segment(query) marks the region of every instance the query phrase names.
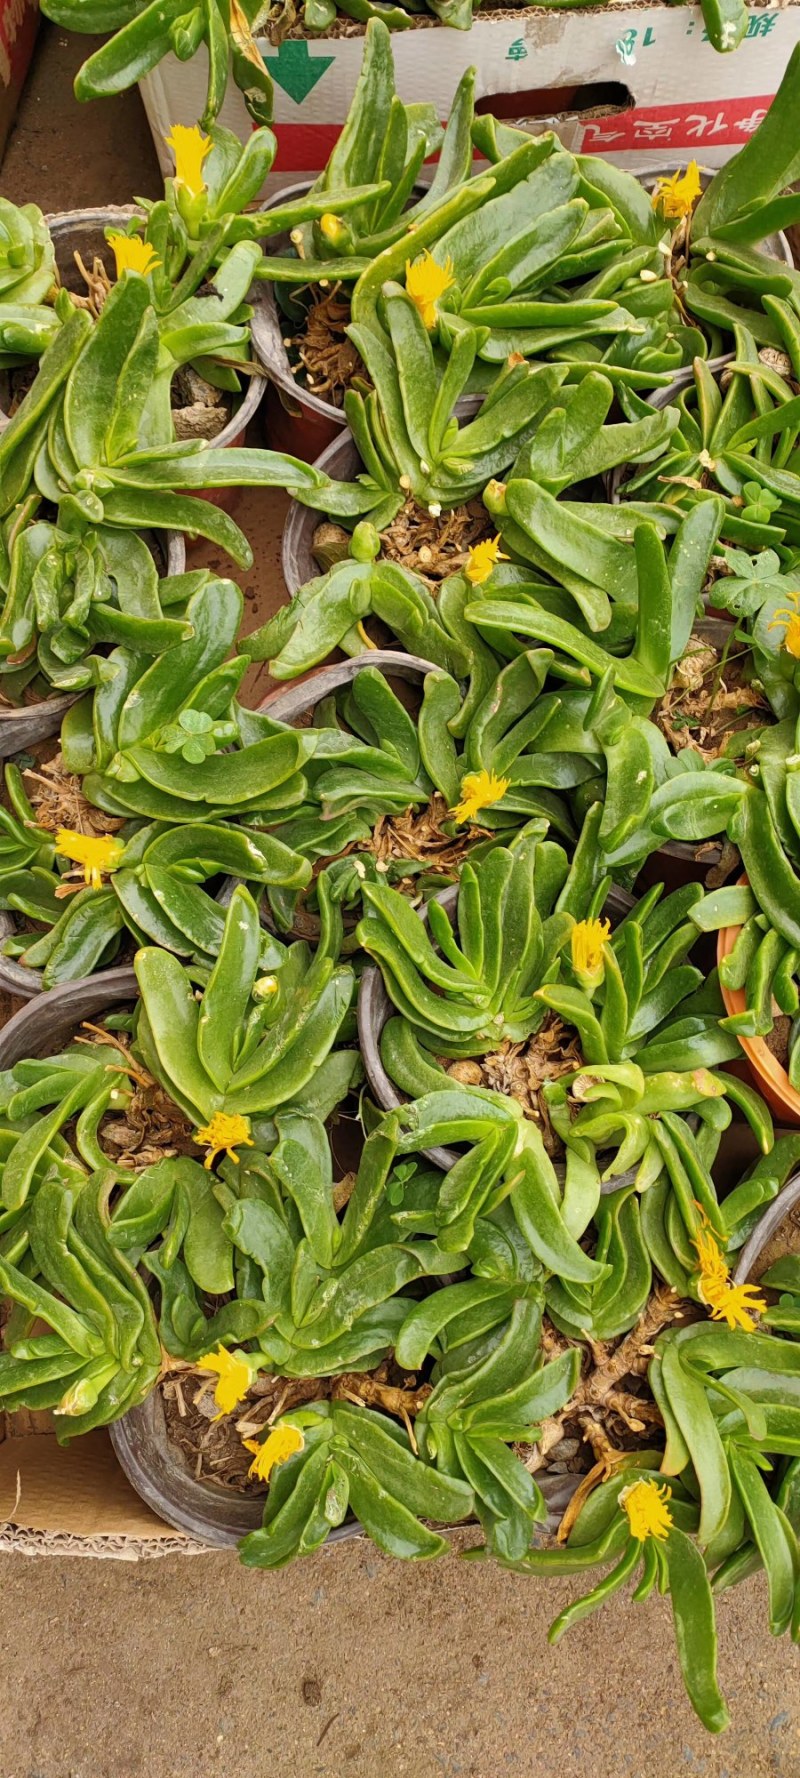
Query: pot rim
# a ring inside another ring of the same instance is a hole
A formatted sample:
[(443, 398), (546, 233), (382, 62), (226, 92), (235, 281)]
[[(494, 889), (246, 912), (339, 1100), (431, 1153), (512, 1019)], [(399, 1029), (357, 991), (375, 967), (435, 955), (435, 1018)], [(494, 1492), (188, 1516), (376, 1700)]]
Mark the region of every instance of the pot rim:
[(19, 1061), (30, 1055), (39, 1055), (52, 1042), (54, 1033), (68, 1030), (96, 1012), (139, 996), (137, 979), (132, 968), (120, 967), (60, 985), (36, 996), (12, 1016), (0, 1031), (0, 1069), (10, 1069)]
[[(136, 204), (92, 206), (43, 214), (55, 246), (68, 246), (70, 233), (82, 225), (101, 229), (109, 223), (125, 224), (135, 217), (144, 217), (146, 213)], [(255, 345), (254, 331), (251, 323), (251, 334), (254, 351), (254, 373), (248, 378), (243, 397), (220, 432), (207, 442), (217, 448), (231, 446), (256, 413), (265, 395), (267, 382)], [(262, 288), (255, 281), (247, 297), (257, 312), (262, 301)], [(0, 429), (9, 421), (0, 407)]]
[(746, 1282), (750, 1277), (754, 1266), (764, 1249), (787, 1215), (800, 1200), (800, 1170), (792, 1175), (774, 1199), (767, 1205), (739, 1254), (731, 1277), (735, 1284)]
[[(162, 1521), (214, 1548), (236, 1548), (243, 1537), (261, 1528), (267, 1495), (247, 1495), (194, 1477), (181, 1463), (168, 1437), (158, 1382), (144, 1401), (109, 1424), (107, 1428), (117, 1461), (133, 1488)], [(538, 1479), (550, 1513), (542, 1530), (554, 1536), (564, 1510), (581, 1477), (547, 1473)], [(350, 1518), (330, 1531), (323, 1547), (367, 1535), (357, 1519)], [(441, 1526), (443, 1536), (461, 1526)]]

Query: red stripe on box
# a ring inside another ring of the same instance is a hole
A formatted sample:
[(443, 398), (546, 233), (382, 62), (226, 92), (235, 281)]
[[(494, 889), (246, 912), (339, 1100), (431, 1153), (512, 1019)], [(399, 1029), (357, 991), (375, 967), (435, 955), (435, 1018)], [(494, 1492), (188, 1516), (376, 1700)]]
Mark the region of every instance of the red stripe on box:
[(738, 147), (748, 140), (765, 116), (774, 95), (759, 97), (703, 101), (687, 105), (636, 109), (586, 121), (583, 127), (583, 149), (587, 151), (640, 152), (651, 147), (655, 150), (676, 149), (687, 151), (702, 161), (704, 147)]
[[(704, 146), (738, 148), (752, 135), (768, 109), (773, 95), (661, 107), (639, 108), (585, 121), (582, 146), (586, 151), (639, 152), (648, 150), (684, 150), (702, 161)], [(319, 170), (325, 165), (342, 127), (334, 123), (316, 124), (280, 122), (277, 130), (279, 146), (274, 170), (282, 172)]]

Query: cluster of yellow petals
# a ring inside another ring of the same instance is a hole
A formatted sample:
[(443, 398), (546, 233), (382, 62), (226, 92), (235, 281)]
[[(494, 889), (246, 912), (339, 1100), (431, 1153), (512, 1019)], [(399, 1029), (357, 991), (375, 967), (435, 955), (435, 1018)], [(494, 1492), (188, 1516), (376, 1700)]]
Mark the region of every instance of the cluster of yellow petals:
[(666, 218), (677, 220), (690, 214), (695, 204), (702, 193), (702, 184), (697, 163), (692, 159), (682, 175), (678, 170), (671, 176), (662, 176), (657, 180), (652, 199), (653, 207), (658, 209)]
[(197, 1360), (198, 1368), (215, 1373), (218, 1379), (214, 1391), (215, 1403), (219, 1411), (216, 1418), (220, 1418), (234, 1410), (245, 1397), (251, 1385), (252, 1375), (250, 1366), (244, 1358), (228, 1351), (220, 1345), (216, 1352), (209, 1352)]
[(729, 1267), (710, 1228), (701, 1228), (692, 1240), (698, 1255), (698, 1290), (701, 1300), (708, 1307), (712, 1319), (725, 1321), (729, 1328), (749, 1331), (755, 1327), (754, 1317), (765, 1312), (767, 1305), (754, 1284), (731, 1284)]
[(406, 291), (417, 309), (427, 330), (432, 331), (437, 325), (437, 305), (439, 300), (454, 283), (452, 261), (449, 256), (442, 267), (435, 260), (427, 248), (416, 260), (406, 262)]
[(631, 1536), (642, 1543), (651, 1537), (661, 1541), (666, 1539), (673, 1522), (668, 1503), (671, 1498), (671, 1489), (665, 1484), (660, 1485), (651, 1479), (643, 1478), (621, 1491), (619, 1501), (628, 1518)]
[(783, 646), (794, 659), (800, 659), (800, 593), (791, 592), (787, 594), (788, 606), (776, 611), (773, 618), (768, 625), (768, 630), (784, 628)]
[(199, 196), (206, 189), (202, 170), (204, 161), (213, 146), (211, 140), (203, 135), (198, 125), (186, 126), (174, 123), (170, 135), (165, 138), (167, 146), (172, 149), (175, 160), (175, 180), (186, 188), (193, 196)]
[(59, 829), (55, 838), (55, 850), (57, 855), (84, 867), (84, 883), (96, 890), (102, 886), (103, 876), (111, 873), (118, 867), (124, 851), (124, 844), (111, 836), (99, 836), (85, 835), (71, 829)]
[(119, 233), (110, 233), (107, 238), (114, 253), (117, 279), (126, 271), (130, 270), (145, 276), (161, 264), (153, 246), (136, 235), (127, 235)]
[(248, 1473), (249, 1475), (267, 1483), (274, 1467), (284, 1462), (292, 1455), (303, 1450), (305, 1441), (302, 1432), (296, 1426), (286, 1423), (274, 1427), (263, 1442), (253, 1439), (243, 1439), (244, 1448), (255, 1455)]
[(570, 937), (572, 966), (578, 974), (591, 974), (599, 972), (603, 968), (604, 956), (604, 948), (610, 937), (610, 923), (606, 918), (578, 921), (573, 927)]
[(500, 538), (497, 534), (493, 539), (488, 539), (475, 544), (469, 551), (464, 570), (465, 576), (472, 586), (481, 586), (489, 579), (497, 563), (508, 559), (500, 549)]
[(207, 1125), (200, 1128), (195, 1132), (195, 1141), (209, 1149), (204, 1162), (205, 1169), (210, 1169), (217, 1155), (224, 1152), (235, 1162), (238, 1158), (236, 1149), (241, 1146), (254, 1146), (249, 1119), (241, 1114), (230, 1114), (216, 1111)]
[(509, 780), (484, 769), (478, 772), (467, 773), (461, 781), (461, 799), (451, 811), (459, 823), (474, 822), (483, 808), (492, 806), (502, 799), (509, 787)]

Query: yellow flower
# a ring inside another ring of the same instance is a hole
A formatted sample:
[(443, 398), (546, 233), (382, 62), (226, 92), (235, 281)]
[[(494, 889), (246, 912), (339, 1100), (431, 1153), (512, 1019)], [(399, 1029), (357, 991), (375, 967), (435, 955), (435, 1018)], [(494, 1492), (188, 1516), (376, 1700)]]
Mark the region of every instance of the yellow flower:
[(216, 1352), (209, 1352), (197, 1360), (198, 1368), (217, 1374), (218, 1380), (214, 1391), (215, 1403), (219, 1411), (217, 1419), (233, 1411), (247, 1394), (252, 1380), (251, 1367), (243, 1357), (233, 1354), (220, 1345)]
[(502, 799), (509, 787), (510, 781), (484, 769), (478, 772), (465, 774), (461, 784), (461, 799), (451, 812), (459, 823), (474, 821), (481, 810), (486, 807), (492, 806)]
[(245, 1448), (254, 1454), (254, 1460), (249, 1469), (249, 1475), (265, 1482), (269, 1480), (272, 1469), (295, 1453), (303, 1450), (305, 1441), (302, 1432), (293, 1425), (286, 1423), (274, 1427), (264, 1442), (253, 1439), (245, 1439), (243, 1443)]
[(175, 180), (186, 187), (193, 196), (200, 196), (206, 189), (202, 171), (203, 162), (213, 146), (211, 140), (203, 135), (198, 125), (187, 126), (174, 124), (170, 135), (165, 138), (166, 145), (172, 149), (175, 160)]
[(776, 611), (773, 618), (768, 625), (768, 630), (783, 628), (785, 632), (782, 645), (793, 658), (800, 659), (800, 594), (796, 592), (787, 593), (788, 606)]
[(692, 159), (682, 175), (679, 171), (670, 177), (660, 177), (657, 181), (652, 198), (653, 207), (659, 209), (665, 217), (676, 219), (689, 215), (702, 192), (702, 184), (697, 163)]
[(570, 939), (572, 966), (577, 973), (591, 974), (599, 972), (603, 968), (604, 948), (610, 936), (610, 922), (606, 919), (581, 920), (573, 926)]
[(427, 248), (419, 258), (406, 262), (406, 291), (418, 310), (426, 328), (431, 332), (437, 324), (437, 302), (454, 283), (452, 259), (448, 256), (442, 267), (433, 258)]
[(91, 836), (67, 829), (61, 829), (56, 834), (55, 849), (58, 856), (68, 859), (84, 867), (84, 878), (86, 885), (96, 889), (101, 888), (103, 875), (112, 873), (118, 867), (125, 848), (124, 843), (110, 836)]
[(203, 1165), (210, 1170), (217, 1155), (224, 1152), (234, 1161), (238, 1159), (235, 1149), (239, 1146), (254, 1146), (250, 1131), (250, 1123), (248, 1118), (239, 1114), (227, 1114), (223, 1112), (216, 1112), (207, 1125), (200, 1128), (195, 1132), (195, 1141), (210, 1148)]
[(671, 1490), (666, 1484), (660, 1485), (653, 1480), (643, 1479), (622, 1490), (618, 1499), (628, 1518), (631, 1536), (642, 1543), (650, 1536), (662, 1541), (666, 1539), (673, 1520), (667, 1504), (671, 1497)]
[(500, 539), (499, 534), (492, 539), (481, 541), (470, 549), (464, 570), (465, 576), (473, 586), (483, 585), (490, 576), (497, 563), (509, 559), (500, 550)]
[(712, 1319), (724, 1320), (730, 1329), (752, 1330), (755, 1325), (754, 1316), (765, 1312), (767, 1304), (754, 1285), (748, 1283), (735, 1285), (730, 1282), (729, 1268), (711, 1229), (706, 1227), (699, 1230), (693, 1241), (698, 1254), (698, 1291), (701, 1301), (708, 1307)]
[(130, 236), (118, 233), (110, 233), (107, 238), (115, 257), (117, 279), (128, 269), (145, 276), (161, 264), (151, 244), (136, 236)]

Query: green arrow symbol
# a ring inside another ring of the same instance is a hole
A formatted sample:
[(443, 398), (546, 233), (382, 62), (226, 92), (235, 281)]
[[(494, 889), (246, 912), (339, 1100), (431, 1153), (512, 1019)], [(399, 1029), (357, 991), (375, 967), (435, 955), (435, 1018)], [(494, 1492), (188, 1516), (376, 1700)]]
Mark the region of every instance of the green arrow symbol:
[(300, 106), (335, 60), (333, 56), (320, 56), (310, 57), (307, 40), (302, 39), (284, 41), (280, 46), (277, 55), (266, 57), (265, 61), (274, 81)]

